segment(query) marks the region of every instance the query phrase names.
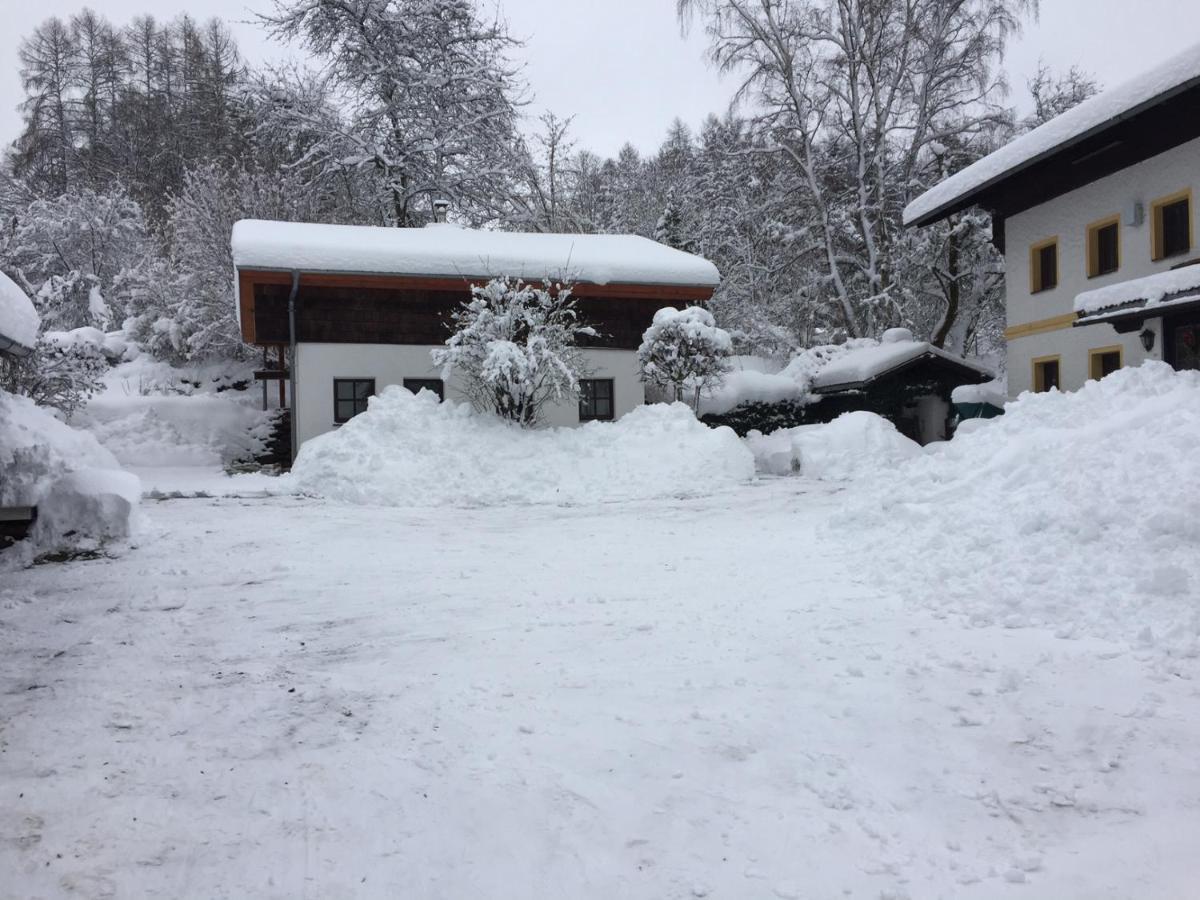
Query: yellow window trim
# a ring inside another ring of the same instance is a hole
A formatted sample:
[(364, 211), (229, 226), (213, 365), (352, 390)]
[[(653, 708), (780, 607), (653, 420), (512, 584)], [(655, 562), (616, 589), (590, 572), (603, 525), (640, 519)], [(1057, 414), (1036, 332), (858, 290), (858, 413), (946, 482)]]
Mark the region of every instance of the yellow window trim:
[[(1119, 270), (1121, 257), (1121, 239), (1120, 214), (1114, 214), (1091, 223), (1086, 226), (1086, 274), (1089, 279), (1113, 273)], [(1098, 272), (1099, 258), (1099, 230), (1112, 225), (1117, 225), (1117, 268), (1110, 272), (1102, 273)]]
[[(1054, 235), (1031, 245), (1029, 253), (1029, 266), (1030, 294), (1044, 293), (1054, 289), (1058, 286), (1061, 266), (1059, 259), (1058, 244), (1059, 240), (1058, 236)], [(1055, 246), (1055, 255), (1056, 267), (1054, 284), (1046, 288), (1039, 288), (1040, 276), (1040, 251), (1051, 246)]]
[(1100, 376), (1097, 373), (1098, 358), (1102, 355), (1115, 352), (1119, 356), (1118, 368), (1122, 368), (1124, 365), (1123, 345), (1112, 345), (1088, 350), (1088, 376), (1089, 380), (1099, 380)]
[(1192, 188), (1188, 188), (1153, 200), (1150, 205), (1151, 243), (1151, 256), (1153, 261), (1158, 261), (1164, 259), (1160, 218), (1161, 209), (1167, 205), (1186, 199), (1188, 203), (1188, 250), (1195, 246), (1194, 235), (1194, 207), (1192, 201)]
[(1058, 366), (1060, 383), (1062, 375), (1061, 355), (1049, 355), (1033, 358), (1031, 361), (1031, 368), (1032, 372), (1031, 381), (1032, 388), (1034, 392), (1043, 392), (1047, 389), (1044, 386), (1044, 381), (1040, 376), (1040, 365), (1049, 362), (1056, 362)]
[(1071, 327), (1077, 317), (1077, 313), (1073, 312), (1065, 314), (1022, 324), (1011, 326), (1005, 330), (1004, 337), (1009, 340), (1030, 336)]

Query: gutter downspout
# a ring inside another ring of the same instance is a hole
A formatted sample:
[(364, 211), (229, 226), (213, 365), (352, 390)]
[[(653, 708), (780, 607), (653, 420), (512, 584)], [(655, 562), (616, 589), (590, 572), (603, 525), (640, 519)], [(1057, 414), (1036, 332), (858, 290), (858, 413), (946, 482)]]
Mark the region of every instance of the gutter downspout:
[(295, 325), (296, 301), (300, 278), (298, 270), (291, 270), (292, 280), (288, 303), (289, 343), (291, 356), (290, 365), (290, 393), (289, 402), (291, 446), (290, 450), (291, 462), (295, 460), (298, 451), (297, 390), (298, 370), (296, 329)]

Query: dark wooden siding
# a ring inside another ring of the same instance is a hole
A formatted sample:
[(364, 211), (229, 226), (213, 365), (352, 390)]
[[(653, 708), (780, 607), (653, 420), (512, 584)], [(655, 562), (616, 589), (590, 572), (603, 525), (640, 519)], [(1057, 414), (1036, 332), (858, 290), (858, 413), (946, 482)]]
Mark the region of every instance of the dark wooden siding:
[[(302, 342), (421, 344), (442, 344), (451, 333), (447, 325), (451, 312), (465, 299), (468, 291), (403, 290), (301, 285), (298, 295), (297, 339)], [(582, 345), (636, 350), (656, 310), (666, 304), (658, 299), (590, 296), (579, 298), (578, 307), (585, 322), (600, 332), (601, 338), (580, 340)], [(283, 284), (254, 284), (255, 343), (273, 344), (288, 343), (287, 298), (291, 286)]]

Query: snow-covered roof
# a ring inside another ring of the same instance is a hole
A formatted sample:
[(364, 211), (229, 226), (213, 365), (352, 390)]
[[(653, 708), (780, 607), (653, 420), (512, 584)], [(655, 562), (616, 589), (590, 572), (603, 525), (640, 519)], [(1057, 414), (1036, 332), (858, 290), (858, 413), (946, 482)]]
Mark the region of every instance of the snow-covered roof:
[(1025, 168), (1052, 151), (1077, 143), (1118, 120), (1124, 119), (1163, 98), (1200, 82), (1200, 43), (1166, 60), (1138, 76), (1088, 99), (960, 171), (913, 200), (904, 211), (903, 220), (906, 225), (927, 221), (941, 211)]
[(705, 259), (638, 236), (521, 233), (468, 229), (441, 223), (421, 228), (394, 228), (241, 220), (234, 225), (232, 236), (233, 259), (238, 268), (476, 278), (506, 276), (538, 281), (547, 278), (600, 284), (619, 283), (715, 287), (720, 282), (717, 268)]
[(911, 333), (905, 329), (891, 329), (883, 335), (883, 339), (878, 345), (859, 348), (841, 355), (819, 370), (812, 380), (813, 389), (818, 393), (827, 392), (840, 387), (864, 384), (918, 359), (926, 356), (941, 359), (993, 378), (995, 374), (987, 367), (934, 346), (929, 342), (913, 340)]
[(1109, 285), (1078, 294), (1073, 302), (1075, 311), (1086, 316), (1103, 310), (1135, 304), (1142, 306), (1157, 306), (1169, 297), (1172, 301), (1184, 299), (1177, 296), (1185, 292), (1200, 290), (1200, 265), (1189, 265), (1184, 267)]
[(7, 276), (0, 272), (0, 351), (7, 350), (12, 351), (20, 348), (21, 353), (32, 349), (36, 343), (41, 320), (31, 300), (21, 288)]

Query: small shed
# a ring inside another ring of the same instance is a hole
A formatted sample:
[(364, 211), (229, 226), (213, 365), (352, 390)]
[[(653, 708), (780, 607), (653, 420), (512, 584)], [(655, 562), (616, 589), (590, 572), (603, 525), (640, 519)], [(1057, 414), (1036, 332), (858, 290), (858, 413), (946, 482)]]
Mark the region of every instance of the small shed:
[(885, 332), (878, 345), (848, 351), (825, 366), (813, 377), (812, 392), (820, 398), (820, 403), (810, 405), (808, 415), (815, 421), (830, 421), (845, 412), (863, 410), (876, 413), (892, 421), (899, 431), (922, 445), (949, 438), (951, 431), (951, 394), (958, 386), (991, 381), (996, 376), (988, 367), (914, 338), (908, 329), (896, 328)]
[(21, 288), (4, 273), (0, 272), (0, 356), (12, 359), (22, 358), (31, 354), (36, 343), (40, 320), (31, 300)]

